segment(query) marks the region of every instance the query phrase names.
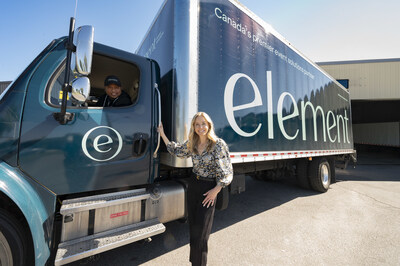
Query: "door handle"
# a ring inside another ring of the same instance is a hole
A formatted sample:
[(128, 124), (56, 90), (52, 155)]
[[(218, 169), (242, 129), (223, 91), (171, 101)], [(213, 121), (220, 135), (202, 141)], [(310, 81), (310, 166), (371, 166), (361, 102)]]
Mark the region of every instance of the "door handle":
[(146, 152), (147, 148), (148, 138), (148, 134), (142, 133), (136, 133), (133, 138), (133, 142), (132, 153), (134, 157), (138, 157), (142, 155)]

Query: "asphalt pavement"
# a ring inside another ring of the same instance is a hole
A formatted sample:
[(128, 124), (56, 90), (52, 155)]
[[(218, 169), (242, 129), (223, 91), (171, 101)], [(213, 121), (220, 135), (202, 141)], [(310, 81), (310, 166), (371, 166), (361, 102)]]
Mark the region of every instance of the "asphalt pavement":
[[(383, 265), (400, 265), (400, 154), (376, 154), (359, 154), (359, 163), (354, 169), (351, 165), (345, 170), (336, 169), (337, 182), (331, 186), (327, 193), (318, 193), (297, 187), (293, 179), (270, 182), (246, 179), (246, 192), (231, 197), (228, 209), (216, 212), (213, 230), (209, 242), (208, 265)], [(148, 266), (171, 265), (190, 265), (188, 261), (189, 249), (188, 241), (189, 237), (187, 224), (176, 222), (166, 224), (166, 233), (152, 237), (152, 242), (138, 242), (88, 258), (69, 265), (144, 265)]]

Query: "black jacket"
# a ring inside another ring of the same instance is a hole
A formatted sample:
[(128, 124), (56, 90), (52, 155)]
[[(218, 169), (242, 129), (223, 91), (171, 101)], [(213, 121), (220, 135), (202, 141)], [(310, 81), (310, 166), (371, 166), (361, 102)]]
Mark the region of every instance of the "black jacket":
[(107, 107), (111, 107), (109, 106), (116, 107), (131, 105), (132, 103), (130, 97), (125, 91), (122, 91), (120, 96), (115, 99), (110, 98), (107, 94), (102, 95), (99, 99), (96, 105), (96, 106)]

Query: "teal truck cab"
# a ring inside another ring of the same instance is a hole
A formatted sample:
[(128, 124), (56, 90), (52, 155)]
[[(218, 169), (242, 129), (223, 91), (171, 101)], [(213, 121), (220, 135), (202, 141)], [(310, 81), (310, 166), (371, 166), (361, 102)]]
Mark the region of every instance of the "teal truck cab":
[[(252, 176), (258, 179), (275, 178), (288, 175), (295, 175), (300, 186), (325, 193), (335, 178), (335, 163), (354, 157), (351, 120), (350, 95), (340, 84), (303, 55), (270, 26), (235, 0), (166, 0), (140, 46), (136, 55), (93, 42), (93, 28), (86, 26), (78, 29), (74, 42), (72, 22), (69, 37), (54, 40), (0, 96), (0, 265), (61, 265), (165, 232), (164, 222), (186, 219), (186, 179), (191, 173), (191, 161), (170, 156), (160, 141), (157, 127), (162, 119), (167, 136), (174, 140), (184, 141), (190, 128), (190, 119), (197, 111), (205, 111), (212, 117), (217, 135), (227, 141), (234, 170), (234, 179), (228, 189), (231, 194), (245, 191), (245, 176)], [(104, 92), (104, 80), (109, 75), (117, 75), (121, 81), (122, 89), (131, 97), (132, 105), (120, 107), (98, 107), (96, 101)], [(220, 205), (226, 207), (228, 198), (225, 192)]]
[[(94, 44), (92, 66), (82, 67), (92, 57), (90, 45), (81, 49), (77, 44), (74, 58), (85, 54), (71, 64), (84, 69), (75, 68), (71, 71), (72, 87), (67, 93), (66, 112), (61, 114), (65, 73), (67, 68), (68, 38), (62, 38), (53, 41), (9, 87), (1, 97), (0, 114), (0, 243), (7, 248), (0, 255), (2, 265), (26, 265), (35, 261), (36, 265), (53, 264), (60, 265), (163, 232), (165, 228), (161, 223), (185, 217), (184, 186), (177, 182), (166, 182), (161, 186), (154, 183), (158, 175), (158, 158), (156, 150), (159, 142), (157, 128), (159, 121), (159, 99), (157, 87), (160, 79), (158, 66), (155, 61), (99, 44)], [(124, 90), (130, 95), (133, 103), (125, 107), (97, 107), (94, 100), (104, 93), (103, 83), (106, 76), (112, 74), (119, 75)], [(91, 41), (87, 36), (78, 36), (76, 43)], [(91, 98), (86, 100), (90, 89)], [(84, 76), (89, 74), (90, 82)]]

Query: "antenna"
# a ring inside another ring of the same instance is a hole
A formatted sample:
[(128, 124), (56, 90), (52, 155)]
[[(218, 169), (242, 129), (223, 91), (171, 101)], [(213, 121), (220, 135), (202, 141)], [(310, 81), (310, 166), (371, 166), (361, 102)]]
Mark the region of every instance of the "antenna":
[(75, 28), (75, 18), (71, 17), (70, 20), (69, 34), (68, 41), (66, 44), (67, 54), (64, 82), (62, 90), (62, 98), (61, 111), (58, 113), (53, 113), (54, 118), (58, 121), (63, 125), (67, 124), (67, 122), (72, 120), (75, 114), (71, 113), (66, 113), (67, 105), (68, 92), (71, 92), (71, 87), (69, 83), (70, 81), (70, 69), (72, 52), (74, 51), (75, 47), (73, 44), (73, 40)]
[(74, 13), (74, 18), (76, 18), (77, 7), (78, 5), (78, 0), (76, 0), (75, 8)]

